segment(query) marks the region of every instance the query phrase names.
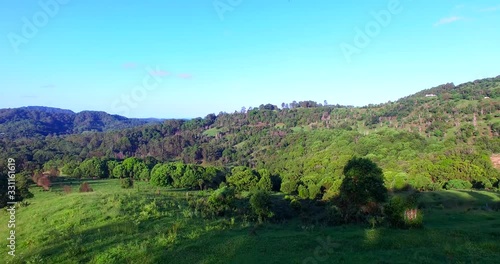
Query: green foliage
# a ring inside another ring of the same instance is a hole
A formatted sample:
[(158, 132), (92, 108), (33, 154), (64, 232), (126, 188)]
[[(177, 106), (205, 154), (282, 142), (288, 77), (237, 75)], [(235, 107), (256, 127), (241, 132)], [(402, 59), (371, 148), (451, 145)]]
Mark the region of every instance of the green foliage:
[(343, 215), (341, 210), (336, 205), (330, 204), (326, 206), (326, 220), (327, 224), (332, 225), (340, 225), (345, 222), (344, 221)]
[(296, 181), (288, 180), (284, 180), (281, 185), (281, 192), (288, 194), (292, 194), (296, 192), (298, 187), (297, 187), (298, 185)]
[[(101, 178), (105, 178), (109, 176), (108, 171), (106, 167), (106, 163), (99, 158), (96, 157), (85, 160), (79, 166), (80, 173), (79, 174), (81, 173), (81, 177), (86, 178), (92, 178), (96, 177)], [(76, 173), (75, 171), (72, 173)]]
[(14, 201), (20, 202), (25, 199), (32, 198), (33, 194), (28, 189), (29, 185), (28, 180), (29, 175), (25, 172), (20, 172), (22, 173), (15, 174), (15, 181), (10, 181), (15, 185), (9, 184), (9, 175), (13, 175), (8, 173), (4, 174), (0, 171), (0, 190), (4, 190), (0, 192), (0, 208), (6, 207), (8, 202), (12, 202), (11, 196), (8, 192), (14, 190), (11, 188), (15, 187)]
[(180, 179), (181, 186), (179, 186), (183, 188), (198, 189), (203, 189), (204, 181), (203, 177), (204, 175), (204, 168), (200, 166), (191, 164), (190, 164), (186, 166), (184, 173)]
[[(96, 192), (90, 195), (76, 194), (60, 196), (60, 187), (54, 186), (53, 192), (39, 192), (35, 189), (35, 196), (28, 207), (23, 207), (17, 211), (16, 223), (23, 227), (22, 243), (16, 244), (16, 258), (11, 260), (16, 263), (197, 263), (202, 259), (208, 262), (239, 263), (293, 263), (304, 259), (308, 262), (322, 262), (314, 257), (314, 248), (324, 248), (320, 258), (329, 257), (322, 263), (339, 263), (352, 261), (358, 263), (381, 263), (388, 260), (397, 263), (435, 263), (448, 261), (445, 254), (449, 254), (448, 262), (470, 263), (496, 263), (499, 256), (497, 235), (500, 219), (497, 204), (500, 200), (499, 192), (483, 191), (443, 191), (421, 193), (418, 201), (425, 210), (425, 228), (418, 230), (403, 230), (379, 228), (376, 220), (374, 229), (368, 229), (366, 225), (327, 226), (343, 224), (343, 217), (335, 204), (316, 201), (294, 200), (301, 206), (292, 212), (293, 219), (276, 222), (281, 217), (280, 200), (284, 203), (283, 208), (290, 207), (292, 196), (285, 200), (276, 195), (271, 196), (271, 208), (275, 215), (267, 223), (256, 228), (249, 222), (254, 216), (247, 198), (236, 198), (230, 209), (221, 216), (204, 217), (201, 208), (208, 208), (208, 199), (212, 192), (174, 190), (153, 186), (143, 181), (134, 181), (140, 188), (140, 192), (120, 188), (119, 179), (95, 180)], [(187, 204), (190, 200), (204, 200), (197, 210)], [(9, 214), (1, 213), (0, 222), (9, 222)], [(41, 224), (54, 225), (58, 228), (40, 228)], [(79, 181), (72, 181), (72, 188), (78, 188)], [(0, 233), (7, 232), (7, 226), (0, 227)], [(268, 250), (286, 247), (294, 250)], [(436, 208), (443, 203), (443, 209)]]
[(250, 206), (252, 210), (253, 213), (258, 217), (258, 221), (261, 223), (270, 218), (274, 216), (274, 212), (271, 209), (272, 203), (270, 194), (266, 192), (262, 191), (258, 191), (254, 193), (253, 193), (250, 198)]
[(135, 179), (140, 179), (141, 173), (143, 173), (146, 168), (147, 170), (147, 167), (144, 162), (143, 162), (136, 158), (132, 157), (124, 160), (122, 164), (123, 168), (122, 169), (123, 176), (121, 177), (131, 177)]
[(414, 194), (407, 197), (401, 195), (397, 195), (391, 198), (388, 203), (384, 207), (384, 213), (388, 222), (392, 227), (397, 228), (419, 228), (423, 226), (423, 213), (417, 209), (417, 202), (416, 195)]
[(152, 185), (159, 186), (168, 186), (172, 184), (173, 182), (172, 177), (171, 179), (170, 173), (172, 173), (172, 167), (168, 164), (159, 164), (155, 165), (151, 172), (151, 179), (150, 181)]
[(445, 188), (448, 190), (455, 189), (471, 189), (473, 185), (470, 182), (458, 179), (454, 179), (449, 181), (445, 184)]
[(308, 199), (309, 197), (309, 190), (307, 189), (308, 188), (302, 185), (299, 185), (298, 190), (298, 196), (303, 199)]
[(231, 174), (228, 178), (227, 176), (227, 181), (230, 185), (235, 187), (237, 191), (248, 191), (257, 186), (257, 184), (259, 181), (258, 173), (250, 168), (240, 166), (232, 169)]
[(75, 176), (74, 173), (76, 168), (78, 168), (79, 164), (75, 161), (70, 161), (66, 163), (65, 163), (61, 169), (62, 174), (65, 175), (71, 176)]
[(370, 203), (380, 203), (385, 201), (387, 197), (387, 190), (384, 184), (382, 170), (374, 163), (370, 160), (365, 158), (352, 158), (346, 165), (343, 170), (345, 177), (340, 188), (340, 207), (346, 221), (358, 221), (362, 220), (359, 215), (361, 211), (362, 206), (366, 206)]
[(227, 187), (223, 187), (216, 190), (209, 196), (208, 201), (209, 208), (212, 214), (220, 216), (225, 214), (226, 212), (230, 211), (233, 205), (235, 197), (235, 193), (233, 188)]
[(309, 199), (313, 200), (318, 198), (320, 196), (321, 192), (321, 185), (317, 184), (310, 184), (308, 185)]
[(125, 167), (121, 164), (119, 164), (114, 167), (112, 173), (113, 171), (113, 177), (118, 178), (123, 178), (127, 177), (127, 175), (125, 171)]
[(133, 186), (133, 180), (130, 178), (123, 178), (119, 181), (121, 182), (121, 187), (125, 189), (130, 188), (134, 187)]
[(272, 180), (271, 181), (271, 176), (267, 175), (263, 176), (262, 175), (258, 183), (257, 184), (258, 189), (264, 191), (271, 192), (273, 187)]
[(139, 179), (145, 181), (149, 181), (150, 179), (150, 172), (148, 168), (143, 168), (140, 174), (139, 175)]

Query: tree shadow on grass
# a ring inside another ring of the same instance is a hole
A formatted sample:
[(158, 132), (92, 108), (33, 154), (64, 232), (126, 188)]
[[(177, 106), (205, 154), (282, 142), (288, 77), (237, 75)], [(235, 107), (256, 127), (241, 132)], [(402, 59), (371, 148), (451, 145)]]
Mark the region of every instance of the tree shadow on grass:
[[(490, 192), (490, 195), (486, 195), (482, 193), (476, 191), (472, 191), (460, 190), (457, 192), (466, 193), (475, 199), (474, 204), (478, 206), (482, 206), (480, 207), (487, 210), (489, 209), (494, 210), (499, 210), (500, 208), (500, 194), (494, 192)], [(495, 199), (491, 196), (495, 196), (499, 199)]]
[(498, 203), (492, 196), (500, 196), (497, 193), (491, 192), (491, 196), (483, 194), (477, 191), (469, 190), (454, 190), (452, 191), (426, 192), (422, 193), (423, 194), (421, 205), (426, 207), (435, 208), (440, 207), (443, 209), (464, 209), (477, 208), (483, 206), (487, 204), (496, 206)]

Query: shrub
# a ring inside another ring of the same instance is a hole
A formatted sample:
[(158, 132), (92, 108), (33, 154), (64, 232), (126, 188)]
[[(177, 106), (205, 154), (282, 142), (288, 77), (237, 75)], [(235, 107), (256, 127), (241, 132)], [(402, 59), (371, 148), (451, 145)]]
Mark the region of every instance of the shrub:
[(72, 190), (71, 186), (67, 185), (64, 185), (63, 188), (64, 193), (66, 194), (70, 194)]
[(298, 188), (298, 196), (303, 199), (308, 199), (309, 197), (309, 192), (307, 188), (308, 187), (306, 187), (302, 185), (301, 184)]
[(337, 206), (333, 205), (328, 205), (326, 208), (326, 220), (327, 224), (332, 225), (339, 225), (343, 223), (343, 219), (341, 211)]
[(79, 191), (82, 192), (93, 192), (93, 190), (90, 186), (89, 183), (85, 182), (83, 182), (80, 186)]
[(302, 208), (301, 202), (296, 199), (292, 199), (290, 202), (290, 207), (294, 210), (298, 212), (300, 212)]
[(133, 180), (130, 178), (122, 178), (121, 181), (121, 187), (125, 189), (130, 188), (134, 187), (133, 186)]
[(423, 215), (421, 211), (417, 209), (417, 200), (415, 195), (411, 195), (406, 198), (402, 196), (396, 196), (392, 197), (388, 203), (384, 207), (384, 212), (387, 220), (390, 226), (397, 228), (418, 228), (423, 226)]
[(272, 181), (270, 176), (269, 175), (266, 175), (262, 176), (257, 184), (258, 189), (264, 191), (271, 191), (273, 187)]
[(280, 191), (286, 194), (292, 194), (296, 192), (297, 190), (297, 185), (298, 185), (296, 181), (288, 180), (286, 180), (281, 183)]
[(256, 191), (258, 192), (253, 193), (250, 199), (250, 205), (254, 214), (258, 217), (259, 224), (266, 220), (264, 219), (270, 218), (274, 216), (274, 214), (271, 209), (271, 196), (266, 192), (260, 191)]
[(448, 190), (453, 189), (470, 189), (472, 188), (472, 184), (468, 181), (466, 181), (458, 179), (454, 179), (449, 181), (445, 184), (445, 188)]
[(48, 191), (50, 189), (51, 183), (51, 182), (48, 176), (45, 175), (37, 179), (37, 185), (42, 187), (45, 191)]
[(230, 185), (235, 187), (237, 191), (247, 191), (252, 190), (256, 188), (259, 181), (258, 173), (256, 171), (246, 167), (239, 166), (232, 169), (231, 174), (227, 178), (227, 183)]
[(321, 193), (321, 185), (317, 184), (311, 184), (308, 186), (309, 198), (309, 199), (313, 199), (313, 200), (318, 198)]
[(231, 209), (232, 205), (234, 201), (235, 194), (233, 188), (226, 187), (222, 187), (214, 191), (209, 197), (207, 201), (209, 206), (210, 212), (213, 215), (222, 215)]

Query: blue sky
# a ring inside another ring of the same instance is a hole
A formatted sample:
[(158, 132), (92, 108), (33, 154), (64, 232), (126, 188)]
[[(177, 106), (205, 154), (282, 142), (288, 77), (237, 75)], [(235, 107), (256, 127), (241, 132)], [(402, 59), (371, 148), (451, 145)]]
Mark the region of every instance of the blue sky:
[(230, 112), (246, 107), (269, 103), (279, 105), (283, 102), (306, 100), (362, 106), (371, 103), (384, 103), (447, 82), (458, 83), (500, 75), (500, 1), (405, 0), (338, 1), (272, 0), (210, 0), (198, 1), (180, 0), (114, 1), (43, 0), (39, 1), (5, 1), (0, 10), (0, 86), (1, 92), (0, 108), (40, 105), (75, 110), (98, 110), (130, 117), (152, 117), (171, 118), (204, 116), (209, 113)]

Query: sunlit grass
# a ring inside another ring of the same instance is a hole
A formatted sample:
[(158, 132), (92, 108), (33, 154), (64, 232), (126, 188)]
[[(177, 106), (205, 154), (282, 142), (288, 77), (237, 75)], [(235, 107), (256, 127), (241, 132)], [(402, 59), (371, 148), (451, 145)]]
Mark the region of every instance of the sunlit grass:
[[(153, 187), (143, 182), (136, 182), (133, 189), (121, 189), (118, 180), (89, 181), (95, 191), (91, 193), (77, 193), (80, 182), (72, 182), (72, 194), (64, 194), (61, 186), (54, 186), (50, 192), (43, 192), (34, 187), (35, 198), (29, 200), (30, 206), (19, 208), (17, 212), (17, 255), (14, 262), (20, 263), (29, 260), (45, 263), (77, 263), (81, 262), (100, 263), (301, 263), (314, 260), (318, 263), (440, 263), (446, 262), (479, 263), (494, 263), (500, 256), (500, 213), (480, 208), (486, 203), (492, 204), (500, 201), (499, 194), (491, 192), (448, 191), (423, 193), (421, 201), (425, 217), (423, 229), (407, 230), (397, 230), (384, 227), (374, 228), (367, 226), (343, 226), (337, 227), (305, 226), (297, 220), (280, 225), (268, 224), (257, 228), (254, 236), (249, 231), (254, 224), (222, 219), (205, 220), (199, 217), (187, 206), (186, 191)], [(6, 223), (8, 215), (3, 210), (0, 214), (0, 223)], [(321, 261), (316, 260), (315, 253), (319, 246), (321, 250)], [(7, 233), (6, 225), (2, 224), (0, 230), (2, 236)], [(2, 254), (7, 256), (4, 248)], [(188, 195), (196, 195), (195, 191)]]

